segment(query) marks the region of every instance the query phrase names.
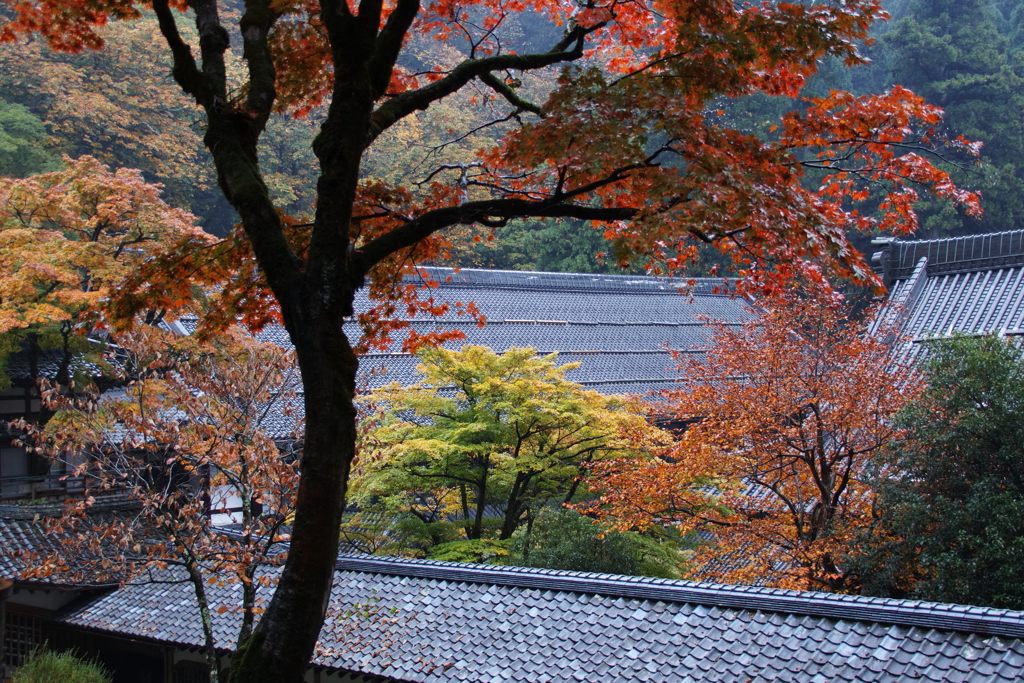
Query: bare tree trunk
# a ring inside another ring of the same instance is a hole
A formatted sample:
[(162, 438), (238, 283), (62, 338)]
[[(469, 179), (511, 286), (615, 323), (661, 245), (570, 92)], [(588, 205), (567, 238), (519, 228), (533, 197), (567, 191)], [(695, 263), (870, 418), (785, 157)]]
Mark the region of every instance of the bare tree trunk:
[(188, 572), (190, 580), (193, 586), (200, 612), (204, 635), (204, 643), (203, 652), (210, 670), (210, 683), (220, 683), (219, 664), (216, 649), (213, 628), (208, 599), (206, 594), (204, 578), (197, 564), (193, 561), (186, 561), (185, 566)]
[(527, 488), (534, 473), (519, 472), (508, 498), (502, 528), (498, 540), (507, 540), (519, 527), (526, 504), (524, 500)]
[(306, 667), (325, 616), (337, 553), (341, 519), (356, 436), (356, 411), (353, 404), (357, 358), (341, 332), (341, 320), (307, 336), (293, 333), (302, 369), (306, 399), (306, 439), (301, 463), (302, 475), (296, 505), (296, 513), (289, 554), (272, 601), (247, 642), (241, 645), (232, 661), (231, 681), (254, 683), (266, 681), (298, 681)]
[(489, 456), (484, 461), (484, 466), (479, 485), (473, 524), (468, 535), (470, 539), (479, 540), (482, 535), (482, 531), (484, 515), (486, 504), (487, 487), (489, 472)]

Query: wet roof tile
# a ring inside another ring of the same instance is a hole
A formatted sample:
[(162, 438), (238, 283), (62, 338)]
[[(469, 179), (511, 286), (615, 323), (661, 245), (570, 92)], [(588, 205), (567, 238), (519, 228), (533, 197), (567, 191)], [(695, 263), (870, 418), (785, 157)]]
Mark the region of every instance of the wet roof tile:
[[(405, 320), (416, 333), (455, 328), (466, 336), (445, 346), (454, 350), (468, 344), (486, 346), (501, 352), (513, 347), (534, 348), (541, 354), (559, 353), (558, 363), (580, 362), (582, 366), (567, 373), (568, 379), (605, 394), (647, 394), (672, 387), (679, 374), (670, 350), (700, 355), (709, 342), (709, 332), (704, 320), (716, 320), (735, 325), (748, 316), (746, 299), (729, 294), (730, 281), (719, 279), (672, 280), (667, 278), (463, 269), (424, 268), (424, 272), (439, 284), (431, 293), (436, 301), (450, 304), (473, 301), (488, 323), (482, 327), (467, 317), (452, 312), (436, 317), (418, 317)], [(394, 381), (406, 386), (419, 380), (416, 357), (401, 352), (403, 337), (397, 337), (389, 349), (365, 354), (361, 359), (362, 385), (372, 389)], [(277, 438), (290, 438), (300, 406), (289, 414), (268, 420), (268, 430)], [(259, 338), (288, 348), (292, 346), (284, 328), (270, 325), (258, 334)], [(372, 304), (361, 291), (357, 296), (356, 310), (368, 310)], [(195, 320), (182, 319), (179, 326), (184, 333), (194, 330)], [(360, 334), (354, 322), (346, 324), (346, 332), (355, 338)]]
[[(555, 681), (692, 680), (811, 681), (824, 674), (829, 681), (893, 680), (906, 679), (1011, 681), (1024, 676), (1024, 613), (969, 607), (954, 609), (934, 604), (762, 589), (746, 590), (691, 582), (352, 556), (340, 558), (330, 606), (315, 665), (412, 681), (492, 680)], [(130, 585), (60, 617), (63, 623), (193, 646), (201, 642), (198, 616), (187, 611), (167, 611), (164, 605), (191, 605), (187, 584)], [(230, 611), (216, 617), (219, 645), (230, 648), (237, 616)], [(214, 586), (213, 601), (235, 604), (237, 590)], [(369, 605), (368, 616), (349, 616), (354, 604)], [(410, 592), (426, 596), (428, 600), (408, 600)], [(917, 622), (935, 622), (939, 627), (924, 629)], [(830, 635), (844, 631), (848, 637), (837, 640)]]
[(881, 250), (873, 258), (874, 267), (890, 290), (888, 310), (883, 319), (897, 324), (915, 342), (908, 347), (908, 353), (913, 357), (921, 352), (920, 340), (939, 338), (955, 333), (982, 334), (997, 332), (1012, 335), (1024, 335), (1024, 230), (933, 240), (903, 241), (880, 241)]

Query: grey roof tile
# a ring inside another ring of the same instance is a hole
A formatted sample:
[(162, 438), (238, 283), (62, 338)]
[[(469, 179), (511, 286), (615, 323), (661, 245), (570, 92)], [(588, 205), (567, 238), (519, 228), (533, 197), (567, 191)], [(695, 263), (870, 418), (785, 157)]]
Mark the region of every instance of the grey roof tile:
[[(606, 394), (632, 393), (643, 394), (670, 386), (679, 375), (669, 349), (698, 353), (708, 343), (709, 331), (699, 316), (734, 324), (747, 317), (745, 300), (730, 295), (728, 280), (711, 279), (681, 280), (648, 277), (516, 272), (428, 268), (423, 271), (440, 284), (431, 294), (439, 302), (449, 303), (473, 301), (489, 323), (482, 327), (464, 316), (450, 312), (435, 318), (413, 318), (406, 320), (411, 330), (421, 334), (434, 329), (459, 329), (466, 338), (446, 344), (447, 348), (461, 348), (464, 344), (484, 345), (501, 352), (513, 346), (535, 348), (541, 353), (559, 352), (559, 363), (582, 362), (582, 366), (567, 373), (567, 378)], [(365, 385), (372, 389), (393, 381), (407, 386), (421, 378), (415, 370), (418, 359), (401, 351), (403, 338), (396, 338), (386, 351), (371, 351), (360, 358)], [(270, 428), (282, 439), (291, 437), (299, 407), (290, 416), (280, 415), (267, 420)], [(287, 348), (292, 347), (286, 331), (279, 326), (268, 326), (257, 336)], [(356, 310), (365, 311), (372, 307), (363, 290), (357, 294)], [(353, 321), (345, 325), (347, 333), (357, 338), (360, 333)], [(181, 329), (193, 331), (196, 320), (182, 319)]]
[[(1002, 331), (1011, 334), (1024, 334), (1024, 231), (1017, 231), (935, 240), (909, 241), (893, 241), (885, 245), (873, 260), (890, 290), (890, 300), (893, 304), (884, 319), (898, 323), (904, 333), (916, 339), (944, 336), (954, 332), (977, 334)], [(910, 344), (906, 350), (912, 358), (923, 350), (920, 344)]]
[[(941, 680), (983, 669), (1006, 681), (1024, 673), (1024, 616), (1018, 613), (967, 608), (952, 611), (938, 605), (764, 590), (735, 591), (731, 587), (561, 572), (353, 558), (340, 562), (331, 605), (332, 614), (339, 615), (347, 606), (376, 597), (382, 618), (363, 622), (333, 618), (324, 627), (317, 664), (411, 680), (510, 680), (539, 681), (710, 680), (809, 681), (820, 675), (835, 681), (916, 679)], [(62, 616), (63, 624), (93, 626), (124, 635), (155, 637), (184, 645), (199, 642), (198, 623), (186, 608), (190, 606), (187, 586), (128, 586)], [(1017, 635), (985, 635), (921, 628), (914, 620), (947, 615), (951, 625), (968, 623), (972, 628), (1017, 629)], [(229, 645), (234, 614), (217, 616), (218, 641)], [(335, 642), (353, 627), (363, 647), (354, 653)], [(882, 606), (889, 618), (911, 623), (880, 624), (860, 616)], [(233, 593), (227, 587), (213, 589), (214, 600), (231, 600)], [(408, 599), (423, 592), (436, 604), (435, 612), (425, 610), (426, 601)], [(453, 665), (423, 669), (423, 656)], [(801, 608), (831, 610), (832, 616), (798, 613)], [(161, 608), (168, 604), (181, 608), (172, 612)], [(138, 609), (129, 617), (126, 606)]]

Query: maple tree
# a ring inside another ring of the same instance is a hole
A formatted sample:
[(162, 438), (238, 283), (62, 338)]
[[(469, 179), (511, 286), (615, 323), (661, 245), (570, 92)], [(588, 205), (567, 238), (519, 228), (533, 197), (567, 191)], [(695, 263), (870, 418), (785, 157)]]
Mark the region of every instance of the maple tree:
[(717, 324), (706, 360), (690, 360), (681, 367), (683, 388), (669, 392), (670, 414), (688, 426), (676, 445), (652, 457), (596, 463), (589, 486), (601, 495), (581, 508), (623, 529), (670, 525), (680, 532), (703, 531), (712, 538), (696, 550), (693, 569), (703, 579), (813, 590), (848, 590), (849, 569), (841, 563), (855, 536), (870, 523), (875, 492), (867, 482), (870, 458), (898, 434), (893, 418), (919, 385), (912, 368), (900, 362), (888, 330), (870, 334), (864, 321), (849, 320), (847, 307), (828, 291), (812, 296), (789, 291), (759, 302), (758, 315), (738, 329)]
[(367, 436), (353, 485), (354, 501), (386, 498), (393, 511), (416, 516), (429, 523), (455, 516), (464, 521), (468, 540), (480, 540), (484, 534), (485, 512), (489, 507), (502, 515), (497, 540), (508, 540), (525, 519), (547, 503), (573, 501), (584, 465), (604, 458), (625, 455), (664, 441), (668, 435), (647, 423), (645, 404), (586, 390), (565, 378), (565, 373), (580, 364), (556, 365), (556, 356), (537, 357), (535, 348), (511, 348), (500, 355), (485, 347), (467, 346), (458, 351), (435, 348), (420, 351), (422, 382), (406, 387), (392, 384), (373, 393), (369, 400), (383, 407), (378, 424)]
[[(973, 208), (978, 198), (960, 191), (920, 153), (934, 141), (940, 112), (902, 88), (860, 99), (836, 91), (781, 119), (775, 143), (723, 127), (707, 104), (715, 98), (749, 94), (794, 95), (825, 55), (859, 63), (856, 43), (884, 13), (878, 0), (745, 5), (719, 0), (667, 0), (654, 5), (597, 0), (585, 3), (418, 0), (247, 0), (237, 21), (215, 0), (133, 2), (129, 0), (8, 0), (10, 20), (0, 27), (0, 40), (38, 33), (57, 51), (102, 47), (101, 27), (113, 20), (137, 19), (144, 11), (156, 16), (177, 84), (202, 107), (204, 138), (224, 193), (241, 218), (241, 229), (218, 254), (239, 268), (239, 276), (216, 280), (223, 302), (207, 322), (282, 320), (294, 343), (305, 389), (307, 430), (291, 551), (272, 603), (231, 669), (235, 681), (298, 680), (316, 641), (332, 579), (339, 526), (357, 434), (354, 402), (359, 347), (385, 342), (394, 327), (385, 318), (398, 308), (435, 314), (445, 309), (401, 281), (408, 268), (446, 253), (448, 228), (469, 223), (494, 228), (516, 217), (571, 218), (602, 222), (614, 242), (616, 261), (641, 252), (666, 268), (680, 267), (696, 253), (694, 242), (713, 243), (749, 270), (874, 281), (869, 268), (845, 240), (848, 228), (911, 231), (917, 183)], [(383, 134), (401, 121), (463, 90), (511, 124), (496, 145), (487, 140), (471, 173), (446, 169), (421, 193), (360, 177), (360, 164)], [(257, 148), (275, 111), (307, 114), (322, 104), (327, 108), (312, 147), (320, 165), (312, 223), (293, 221), (273, 205)], [(186, 264), (191, 252), (173, 261), (149, 264), (119, 294), (121, 317), (130, 318), (140, 309), (169, 307), (192, 295), (187, 278), (200, 268)], [(507, 50), (503, 28), (506, 17), (531, 12), (563, 29), (551, 45), (521, 54)], [(458, 64), (402, 66), (400, 60), (413, 37), (422, 35), (461, 46)], [(370, 335), (356, 345), (342, 333), (342, 320), (353, 314), (354, 292), (364, 286), (383, 303), (360, 317)], [(228, 20), (236, 23), (243, 51), (242, 83), (230, 79)], [(847, 202), (868, 198), (868, 186), (884, 193), (878, 220), (862, 215)], [(558, 73), (556, 88), (533, 100), (527, 97), (534, 74)], [(799, 181), (808, 165), (827, 170), (818, 192), (803, 188)], [(438, 340), (433, 337), (411, 339), (410, 346)], [(181, 26), (194, 24), (194, 41)]]
[[(218, 661), (206, 584), (226, 580), (239, 583), (241, 620), (238, 639), (245, 642), (262, 607), (256, 591), (267, 575), (259, 570), (283, 562), (284, 525), (292, 512), (298, 480), (297, 454), (279, 446), (278, 441), (293, 445), (301, 439), (302, 421), (298, 416), (293, 357), (272, 344), (260, 343), (242, 331), (231, 329), (206, 343), (147, 326), (116, 337), (115, 360), (124, 388), (112, 395), (93, 391), (71, 396), (52, 388), (45, 396), (59, 411), (43, 428), (23, 423), (22, 427), (34, 433), (36, 445), (63, 466), (69, 478), (80, 479), (84, 498), (70, 500), (62, 516), (51, 523), (47, 532), (64, 540), (48, 553), (30, 553), (26, 578), (43, 578), (57, 573), (71, 581), (77, 576), (114, 575), (122, 581), (173, 580), (160, 572), (171, 565), (183, 568), (195, 591), (201, 614), (211, 683), (219, 682)], [(111, 492), (120, 492), (134, 503), (129, 512), (91, 519), (90, 500)], [(212, 514), (231, 515), (233, 534), (215, 526)], [(282, 435), (282, 424), (291, 423), (290, 433)]]
[[(135, 266), (168, 246), (183, 240), (196, 246), (210, 242), (189, 213), (169, 207), (160, 197), (160, 187), (144, 182), (139, 171), (124, 169), (111, 170), (87, 155), (76, 160), (65, 159), (66, 169), (23, 178), (0, 178), (0, 371), (10, 353), (21, 351), (28, 357), (29, 379), (33, 386), (42, 377), (41, 364), (50, 360), (55, 367), (50, 378), (66, 388), (87, 360), (100, 361), (99, 345), (87, 336), (103, 325), (102, 303), (124, 281)], [(6, 374), (0, 376), (0, 387), (9, 381)]]

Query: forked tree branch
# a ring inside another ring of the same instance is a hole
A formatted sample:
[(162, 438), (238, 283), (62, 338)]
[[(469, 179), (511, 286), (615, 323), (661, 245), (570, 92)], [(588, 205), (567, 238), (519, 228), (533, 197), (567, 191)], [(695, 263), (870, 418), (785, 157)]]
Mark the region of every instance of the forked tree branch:
[(369, 65), (374, 100), (378, 99), (385, 94), (406, 35), (420, 9), (419, 0), (399, 0), (377, 38), (375, 49)]
[(212, 98), (189, 46), (181, 37), (172, 11), (169, 7), (167, 0), (153, 0), (153, 8), (158, 20), (159, 28), (171, 51), (173, 60), (172, 73), (175, 80), (186, 93), (193, 96), (200, 104), (209, 103)]
[(403, 118), (418, 110), (424, 110), (441, 99), (456, 92), (472, 80), (493, 72), (509, 69), (523, 71), (535, 70), (563, 62), (574, 61), (582, 58), (584, 41), (587, 35), (601, 28), (604, 24), (586, 28), (577, 26), (568, 31), (551, 52), (523, 55), (508, 54), (463, 61), (444, 77), (418, 89), (399, 94), (378, 107), (371, 117), (370, 127), (365, 144), (367, 148), (382, 133)]
[(249, 111), (258, 113), (262, 124), (269, 118), (276, 96), (276, 74), (269, 44), (269, 33), (278, 16), (272, 9), (269, 0), (246, 0), (244, 13), (239, 22), (243, 43), (243, 54), (249, 73), (249, 90), (246, 106)]
[[(189, 4), (195, 13), (195, 23), (199, 35), (200, 51), (202, 62), (201, 67), (206, 86), (210, 91), (211, 98), (218, 98), (223, 101), (227, 96), (227, 81), (224, 54), (229, 48), (229, 35), (220, 22), (216, 0), (194, 0)], [(207, 108), (212, 105), (213, 101), (203, 103)]]

